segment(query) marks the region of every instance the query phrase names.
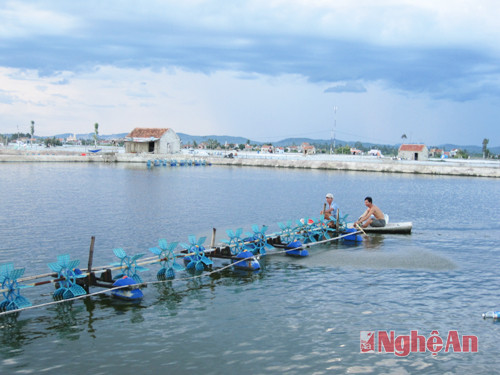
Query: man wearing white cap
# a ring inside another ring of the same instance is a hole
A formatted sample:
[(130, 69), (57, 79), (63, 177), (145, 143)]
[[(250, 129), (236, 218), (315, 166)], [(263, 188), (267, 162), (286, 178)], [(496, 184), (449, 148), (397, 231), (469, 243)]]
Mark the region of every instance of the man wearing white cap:
[(324, 206), (324, 210), (320, 212), (323, 216), (324, 215), (325, 220), (330, 220), (336, 217), (336, 212), (338, 208), (337, 204), (333, 202), (334, 196), (333, 198), (333, 194), (329, 193), (326, 196), (326, 202)]

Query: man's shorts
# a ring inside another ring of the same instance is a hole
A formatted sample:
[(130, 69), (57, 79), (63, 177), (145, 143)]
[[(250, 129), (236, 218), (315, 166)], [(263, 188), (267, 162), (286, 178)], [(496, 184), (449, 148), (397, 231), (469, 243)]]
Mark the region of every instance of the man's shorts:
[(384, 219), (373, 219), (371, 223), (370, 222), (370, 226), (375, 227), (385, 227), (386, 223)]

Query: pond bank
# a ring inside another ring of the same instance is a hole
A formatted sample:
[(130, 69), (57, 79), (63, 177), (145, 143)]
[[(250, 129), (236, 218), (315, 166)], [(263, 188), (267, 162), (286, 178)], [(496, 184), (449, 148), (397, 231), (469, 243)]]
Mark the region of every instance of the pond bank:
[(500, 163), (482, 163), (458, 162), (432, 161), (420, 162), (400, 160), (386, 159), (340, 160), (321, 160), (301, 157), (293, 158), (271, 158), (243, 157), (227, 158), (219, 156), (202, 156), (178, 154), (174, 155), (160, 155), (115, 153), (115, 152), (84, 153), (58, 150), (38, 152), (11, 150), (0, 150), (0, 162), (112, 162), (145, 163), (156, 158), (161, 159), (203, 159), (215, 165), (229, 165), (233, 166), (314, 169), (372, 172), (399, 173), (482, 177), (500, 178)]

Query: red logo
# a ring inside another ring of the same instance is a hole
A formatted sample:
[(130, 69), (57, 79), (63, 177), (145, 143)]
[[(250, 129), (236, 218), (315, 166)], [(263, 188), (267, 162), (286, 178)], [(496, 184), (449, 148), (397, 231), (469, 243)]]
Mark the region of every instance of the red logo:
[(374, 353), (375, 351), (375, 331), (360, 331), (360, 349), (361, 353)]
[(409, 335), (395, 335), (395, 331), (360, 331), (360, 353), (391, 353), (397, 356), (407, 356), (411, 353), (423, 353), (428, 351), (435, 356), (440, 352), (449, 353), (447, 352), (462, 353), (478, 353), (478, 338), (474, 335), (466, 335), (460, 336), (457, 330), (449, 331), (445, 340), (439, 336), (439, 332), (435, 330), (430, 333), (429, 338), (423, 335), (419, 335), (417, 330), (412, 330)]

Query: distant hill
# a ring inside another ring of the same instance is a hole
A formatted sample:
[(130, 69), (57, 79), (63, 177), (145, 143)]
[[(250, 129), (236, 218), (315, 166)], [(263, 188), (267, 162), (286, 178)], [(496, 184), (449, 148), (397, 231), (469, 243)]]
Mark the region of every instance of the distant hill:
[[(103, 135), (101, 134), (98, 135), (99, 139), (106, 139), (104, 140), (116, 139), (125, 138), (125, 136), (130, 133), (120, 133), (118, 134)], [(76, 138), (79, 139), (93, 139), (94, 135), (93, 131), (92, 133), (80, 134), (75, 134)], [(67, 138), (71, 136), (75, 133), (64, 133), (62, 134), (58, 134), (54, 135), (54, 137), (59, 138)]]
[[(482, 152), (482, 145), (479, 146), (475, 145), (464, 145), (448, 144), (445, 144), (436, 146), (437, 147), (446, 150), (444, 151), (449, 151), (454, 149), (458, 149), (465, 150), (470, 154), (481, 154)], [(495, 146), (497, 147), (488, 147), (488, 148), (492, 154), (500, 154), (500, 146)]]
[[(232, 143), (233, 144), (245, 144), (249, 139), (247, 138), (231, 136), (220, 136), (214, 135), (200, 136), (196, 136), (190, 135), (183, 133), (177, 133), (181, 140), (182, 144), (190, 144), (196, 141), (199, 145), (199, 143), (208, 141), (210, 139), (216, 140), (218, 142), (223, 145), (227, 142), (228, 144)], [(250, 140), (250, 144), (262, 144), (262, 142), (259, 142)]]

